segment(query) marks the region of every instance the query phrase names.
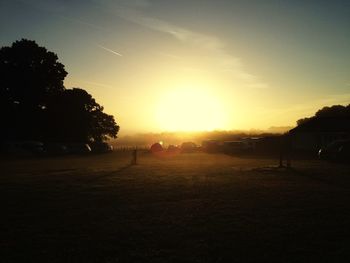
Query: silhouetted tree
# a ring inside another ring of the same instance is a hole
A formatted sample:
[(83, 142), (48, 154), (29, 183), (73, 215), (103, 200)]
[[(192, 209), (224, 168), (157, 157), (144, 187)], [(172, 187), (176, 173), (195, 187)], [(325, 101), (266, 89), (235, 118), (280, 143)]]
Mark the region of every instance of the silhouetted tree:
[(63, 65), (58, 60), (57, 55), (40, 46), (34, 41), (24, 39), (14, 42), (11, 47), (1, 47), (0, 52), (0, 116), (2, 124), (0, 131), (0, 140), (19, 139), (62, 141), (104, 141), (108, 136), (115, 138), (119, 130), (119, 126), (115, 123), (114, 117), (103, 112), (103, 108), (84, 89), (65, 89), (63, 82), (67, 74)]
[(320, 110), (317, 111), (315, 115), (317, 117), (346, 117), (346, 116), (350, 117), (350, 103), (348, 106), (338, 105), (334, 105), (330, 107), (324, 107)]
[(47, 98), (64, 90), (63, 81), (67, 73), (64, 68), (64, 64), (59, 63), (57, 55), (52, 52), (47, 51), (45, 47), (40, 47), (33, 41), (23, 39), (13, 43), (11, 47), (2, 47), (0, 50), (0, 70), (1, 74), (0, 93), (0, 113), (3, 124), (1, 132), (1, 136), (7, 138), (36, 139), (40, 139), (40, 133), (43, 123), (43, 116), (46, 105)]
[(298, 120), (297, 123), (298, 126), (303, 124), (313, 119), (318, 118), (335, 118), (342, 119), (350, 121), (350, 104), (346, 106), (340, 105), (334, 105), (330, 107), (324, 107), (316, 112), (314, 116), (307, 118), (303, 118)]
[(67, 74), (64, 68), (64, 65), (58, 62), (58, 58), (56, 54), (47, 50), (46, 48), (38, 46), (35, 41), (23, 39), (19, 41), (14, 42), (11, 47), (2, 47), (0, 50), (0, 69), (2, 77), (1, 80), (1, 95), (5, 97), (9, 103), (24, 104), (35, 107), (40, 107), (44, 106), (47, 96), (63, 91), (64, 89), (63, 81)]
[(53, 97), (48, 104), (47, 109), (47, 117), (48, 129), (46, 133), (47, 140), (60, 141), (80, 141), (84, 142), (95, 141), (104, 141), (108, 136), (115, 138), (119, 130), (119, 126), (115, 122), (114, 117), (103, 112), (103, 107), (97, 103), (93, 97), (83, 89), (77, 88), (68, 89)]
[(297, 124), (298, 126), (303, 124), (304, 123), (308, 122), (311, 118), (306, 117), (298, 120), (297, 119)]

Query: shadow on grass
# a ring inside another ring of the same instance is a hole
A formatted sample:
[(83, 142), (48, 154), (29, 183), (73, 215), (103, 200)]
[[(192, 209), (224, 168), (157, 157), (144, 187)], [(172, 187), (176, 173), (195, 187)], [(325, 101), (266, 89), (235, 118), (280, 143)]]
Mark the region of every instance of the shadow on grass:
[(277, 166), (270, 166), (255, 168), (251, 170), (260, 173), (278, 175), (282, 176), (286, 175), (291, 176), (297, 176), (301, 177), (306, 178), (313, 181), (335, 187), (343, 189), (349, 189), (350, 185), (350, 178), (346, 178), (341, 176), (333, 175), (328, 173), (325, 175), (312, 170), (312, 172), (299, 169), (293, 167), (289, 167), (281, 166), (283, 167)]
[(289, 168), (295, 175), (310, 179), (311, 180), (321, 183), (326, 184), (330, 186), (339, 188), (344, 189), (349, 189), (350, 185), (350, 179), (348, 178), (344, 178), (344, 177), (331, 174), (324, 175), (322, 174), (307, 172), (299, 169), (293, 168)]
[(119, 174), (120, 173), (133, 166), (135, 165), (131, 164), (128, 164), (116, 170), (111, 171), (103, 173), (99, 175), (89, 179), (85, 181), (89, 183), (90, 183), (98, 181), (98, 180), (110, 177), (112, 177)]

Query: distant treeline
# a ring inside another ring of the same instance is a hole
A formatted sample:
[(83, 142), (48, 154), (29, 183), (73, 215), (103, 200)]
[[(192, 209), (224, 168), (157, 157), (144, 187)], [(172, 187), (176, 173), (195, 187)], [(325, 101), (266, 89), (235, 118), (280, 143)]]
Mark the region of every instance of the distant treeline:
[[(266, 138), (278, 136), (286, 133), (294, 127), (286, 126), (282, 127), (271, 127), (266, 130), (251, 129), (251, 130), (208, 131), (200, 132), (174, 132), (152, 133), (142, 133), (120, 137), (120, 138), (111, 142), (116, 146), (149, 146), (156, 142), (162, 141), (165, 146), (170, 145), (181, 145), (182, 142), (191, 141), (199, 145), (205, 140), (231, 141), (240, 140), (244, 138), (253, 137)], [(340, 105), (326, 106), (319, 110), (311, 117), (299, 119), (296, 124), (299, 126), (314, 120), (335, 119), (340, 122), (350, 123), (350, 104), (346, 106)]]
[(192, 132), (174, 132), (152, 133), (141, 133), (133, 135), (122, 136), (116, 140), (112, 141), (112, 144), (117, 147), (126, 146), (149, 146), (156, 142), (162, 141), (165, 146), (170, 145), (180, 145), (184, 142), (190, 141), (195, 143), (199, 145), (205, 140), (209, 140), (230, 141), (239, 140), (243, 138), (252, 137), (265, 137), (276, 136), (280, 135), (289, 130), (290, 127), (284, 127), (284, 129), (279, 129), (280, 132), (273, 132), (257, 130), (243, 131), (235, 130), (237, 131), (214, 131)]

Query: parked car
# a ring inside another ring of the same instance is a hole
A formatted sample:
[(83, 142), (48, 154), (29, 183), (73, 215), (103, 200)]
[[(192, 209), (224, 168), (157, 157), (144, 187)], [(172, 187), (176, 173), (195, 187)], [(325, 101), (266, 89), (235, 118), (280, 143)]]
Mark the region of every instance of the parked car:
[(325, 160), (329, 160), (340, 161), (349, 160), (350, 154), (350, 140), (337, 140), (320, 149), (318, 153), (319, 158)]
[(41, 155), (45, 153), (44, 146), (43, 142), (37, 141), (8, 141), (3, 144), (2, 149), (5, 154), (16, 155), (20, 156)]
[(52, 142), (48, 142), (50, 143), (45, 143), (44, 147), (47, 155), (60, 155), (67, 154), (68, 152), (68, 148), (66, 144), (62, 143)]
[(204, 140), (202, 143), (202, 150), (209, 153), (214, 153), (221, 152), (222, 150), (222, 143), (218, 140)]
[(192, 153), (197, 151), (198, 149), (197, 145), (193, 142), (184, 142), (183, 144), (182, 142), (181, 148), (181, 152), (184, 153)]
[(338, 158), (340, 161), (344, 161), (350, 163), (350, 141), (349, 141), (345, 143), (340, 146), (338, 152)]
[(86, 154), (91, 152), (91, 149), (89, 145), (85, 143), (68, 143), (67, 145), (66, 143), (68, 153), (73, 154)]
[(156, 153), (163, 152), (164, 150), (164, 149), (161, 143), (158, 142), (153, 144), (152, 145), (150, 148), (150, 152), (152, 153)]
[(237, 153), (241, 153), (245, 152), (249, 150), (249, 146), (245, 143), (241, 141), (227, 141), (223, 142), (223, 149), (224, 153), (230, 154)]
[(169, 145), (167, 149), (167, 152), (170, 153), (179, 153), (180, 152), (180, 148), (178, 146), (174, 145)]
[(113, 150), (113, 146), (105, 142), (96, 142), (91, 144), (91, 148), (92, 152), (97, 153), (105, 153), (112, 152)]

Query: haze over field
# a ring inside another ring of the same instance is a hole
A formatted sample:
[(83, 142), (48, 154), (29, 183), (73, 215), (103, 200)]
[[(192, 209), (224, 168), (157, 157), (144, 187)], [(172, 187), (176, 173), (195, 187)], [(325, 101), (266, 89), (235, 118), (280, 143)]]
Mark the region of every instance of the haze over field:
[(58, 54), (59, 59), (65, 66), (69, 74), (65, 80), (65, 87), (82, 87), (93, 95), (105, 108), (108, 113), (113, 114), (121, 127), (120, 135), (138, 132), (221, 130), (266, 129), (272, 126), (293, 126), (298, 119), (311, 115), (323, 106), (337, 104), (348, 104), (350, 100), (350, 30), (350, 1), (224, 1), (166, 1), (156, 0), (112, 1), (106, 0), (46, 1), (6, 0), (0, 2), (0, 46), (10, 45), (13, 41), (23, 38), (32, 39)]
[(86, 263), (139, 262), (217, 262), (350, 262), (350, 0), (316, 1), (292, 0), (0, 0), (0, 195), (1, 205), (0, 228), (0, 262), (82, 262)]

